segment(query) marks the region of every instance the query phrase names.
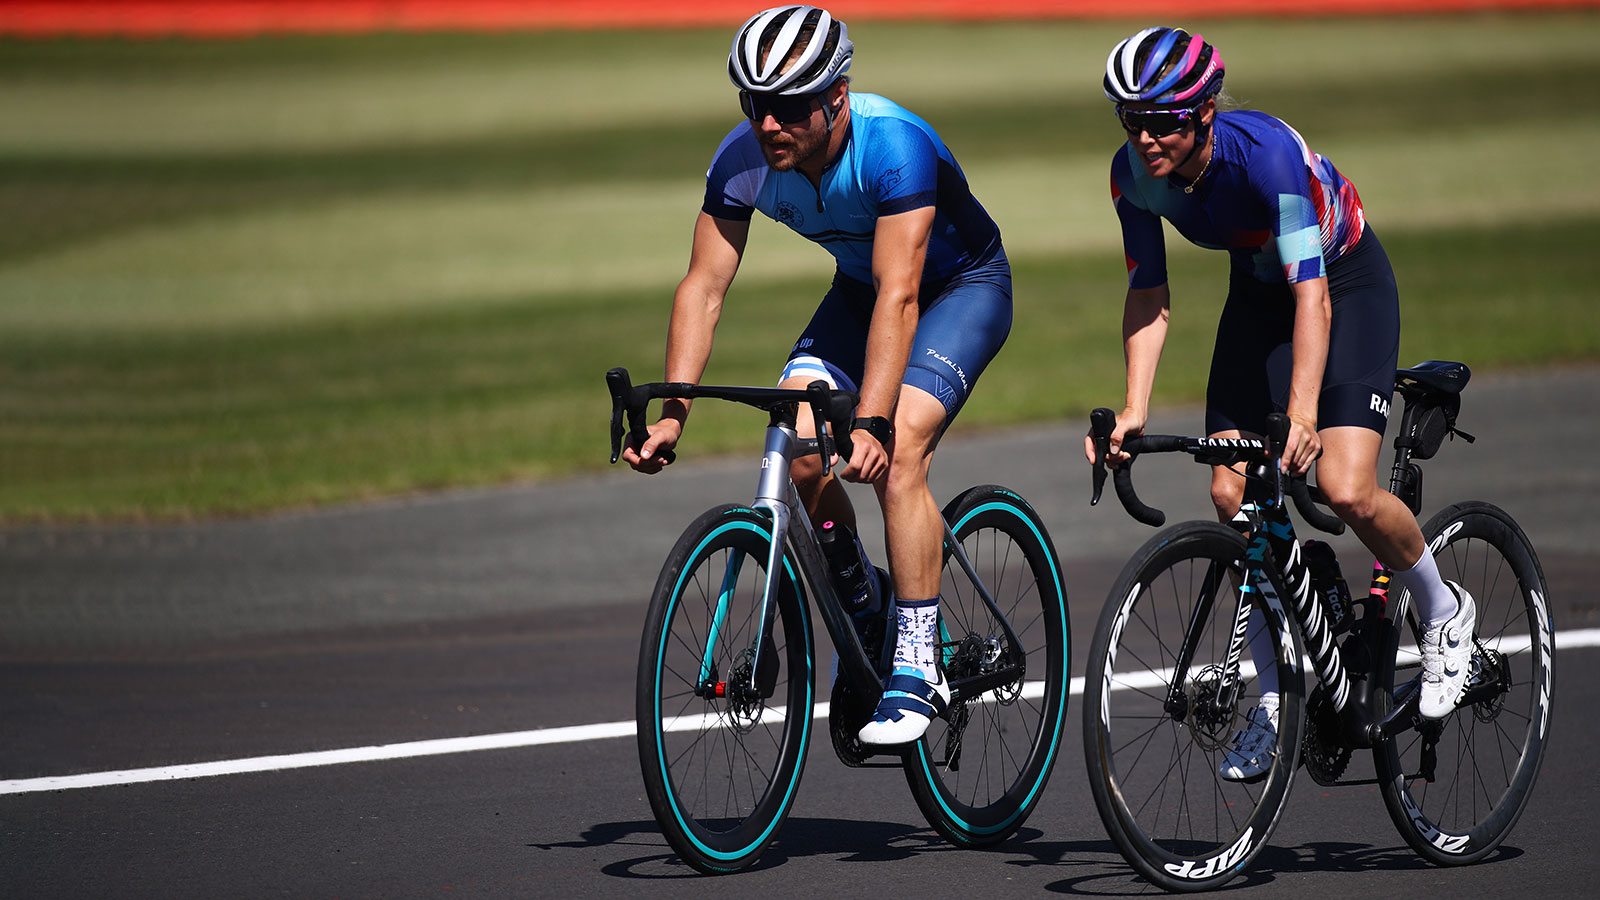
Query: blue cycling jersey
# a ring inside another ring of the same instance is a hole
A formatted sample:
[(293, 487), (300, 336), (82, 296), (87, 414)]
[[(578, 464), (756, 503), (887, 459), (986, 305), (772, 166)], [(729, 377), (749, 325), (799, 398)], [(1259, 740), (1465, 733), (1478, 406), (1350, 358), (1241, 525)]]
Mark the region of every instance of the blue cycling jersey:
[(766, 163), (753, 128), (746, 122), (739, 124), (723, 140), (708, 171), (703, 211), (717, 218), (749, 221), (755, 209), (829, 250), (846, 276), (871, 284), (873, 242), (877, 218), (931, 206), (936, 209), (923, 271), (923, 281), (945, 279), (982, 266), (996, 257), (1001, 247), (999, 229), (972, 194), (957, 161), (930, 125), (883, 96), (851, 92), (849, 132), (838, 155), (824, 171), (819, 189), (800, 171), (777, 172)]
[(1213, 155), (1203, 176), (1191, 194), (1180, 179), (1151, 177), (1130, 142), (1119, 149), (1112, 162), (1112, 194), (1122, 228), (1131, 288), (1153, 288), (1167, 282), (1165, 249), (1160, 219), (1165, 218), (1187, 239), (1204, 248), (1229, 250), (1234, 268), (1264, 283), (1293, 283), (1327, 276), (1327, 265), (1351, 250), (1361, 238), (1366, 220), (1357, 191), (1326, 158), (1311, 151), (1301, 136), (1283, 121), (1257, 111), (1228, 111), (1215, 116)]

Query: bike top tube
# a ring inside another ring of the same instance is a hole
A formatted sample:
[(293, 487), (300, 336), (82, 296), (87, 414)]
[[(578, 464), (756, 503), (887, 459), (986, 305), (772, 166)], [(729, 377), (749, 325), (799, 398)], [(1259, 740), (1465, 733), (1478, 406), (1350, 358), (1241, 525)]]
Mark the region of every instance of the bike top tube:
[[(1142, 453), (1184, 452), (1194, 457), (1195, 461), (1209, 465), (1247, 464), (1245, 476), (1266, 483), (1278, 503), (1285, 491), (1290, 495), (1303, 518), (1314, 527), (1332, 534), (1342, 534), (1345, 526), (1337, 517), (1318, 508), (1316, 504), (1328, 502), (1321, 491), (1307, 483), (1305, 476), (1288, 475), (1280, 471), (1279, 463), (1290, 425), (1288, 417), (1275, 412), (1268, 416), (1268, 436), (1264, 438), (1217, 438), (1168, 435), (1141, 435), (1125, 439), (1120, 448), (1131, 457), (1113, 469), (1113, 480), (1119, 500), (1130, 515), (1142, 523), (1157, 527), (1165, 523), (1165, 513), (1143, 503), (1137, 495), (1132, 480), (1133, 461)], [(1110, 409), (1100, 408), (1091, 412), (1091, 428), (1095, 449), (1092, 505), (1098, 505), (1104, 485), (1110, 436), (1115, 427), (1115, 415)]]
[[(827, 423), (819, 437), (818, 450), (825, 471), (830, 467), (827, 432), (831, 430), (833, 445), (841, 457), (848, 460), (852, 450), (849, 425), (859, 399), (855, 392), (835, 389), (822, 380), (813, 381), (804, 389), (705, 385), (683, 382), (658, 382), (633, 385), (626, 369), (618, 366), (605, 374), (612, 401), (611, 436), (611, 463), (616, 463), (620, 456), (624, 437), (635, 450), (648, 438), (645, 417), (649, 401), (657, 399), (722, 399), (746, 404), (770, 412), (774, 424), (785, 423), (793, 427), (799, 403), (808, 403), (818, 421)], [(676, 458), (671, 450), (661, 456), (668, 464)]]

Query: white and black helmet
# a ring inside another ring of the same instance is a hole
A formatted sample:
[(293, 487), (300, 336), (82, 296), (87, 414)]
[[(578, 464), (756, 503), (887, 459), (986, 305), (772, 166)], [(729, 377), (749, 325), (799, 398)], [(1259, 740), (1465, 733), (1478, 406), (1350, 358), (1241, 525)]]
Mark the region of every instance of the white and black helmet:
[[(849, 69), (853, 52), (845, 24), (821, 8), (805, 5), (789, 5), (769, 9), (753, 16), (738, 29), (729, 56), (729, 77), (736, 86), (745, 91), (794, 95), (815, 93), (828, 87)], [(798, 53), (794, 64), (785, 69), (786, 62)]]

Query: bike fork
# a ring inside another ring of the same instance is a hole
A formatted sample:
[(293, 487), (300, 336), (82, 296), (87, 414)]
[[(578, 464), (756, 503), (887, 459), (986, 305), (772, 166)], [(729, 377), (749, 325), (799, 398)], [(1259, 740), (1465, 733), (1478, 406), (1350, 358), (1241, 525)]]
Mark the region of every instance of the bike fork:
[[(790, 468), (797, 439), (795, 431), (786, 425), (772, 425), (767, 429), (766, 440), (753, 508), (767, 511), (773, 520), (755, 644), (750, 669), (751, 691), (757, 691), (757, 673), (761, 671), (761, 656), (768, 643), (765, 639), (770, 630), (775, 609), (775, 598), (783, 564), (783, 553), (791, 515), (787, 500)], [(725, 613), (727, 590), (718, 602), (716, 621), (720, 622)], [(710, 644), (702, 668), (709, 662)]]
[[(1188, 673), (1199, 638), (1199, 633), (1211, 615), (1219, 582), (1224, 576), (1223, 567), (1213, 562), (1209, 567), (1186, 630), (1175, 665), (1167, 699), (1164, 708), (1167, 713), (1180, 721), (1186, 718), (1189, 711), (1184, 685), (1188, 683)], [(1240, 608), (1248, 621), (1248, 605), (1241, 596)], [(1229, 658), (1234, 658), (1231, 646)]]

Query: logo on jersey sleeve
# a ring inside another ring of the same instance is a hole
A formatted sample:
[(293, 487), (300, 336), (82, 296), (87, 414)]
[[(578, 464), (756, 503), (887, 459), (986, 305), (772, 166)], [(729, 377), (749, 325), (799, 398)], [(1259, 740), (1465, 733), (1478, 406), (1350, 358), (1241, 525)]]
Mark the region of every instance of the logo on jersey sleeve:
[(896, 168), (884, 172), (879, 179), (879, 187), (880, 197), (890, 195), (895, 188), (901, 183), (902, 179), (901, 170)]

